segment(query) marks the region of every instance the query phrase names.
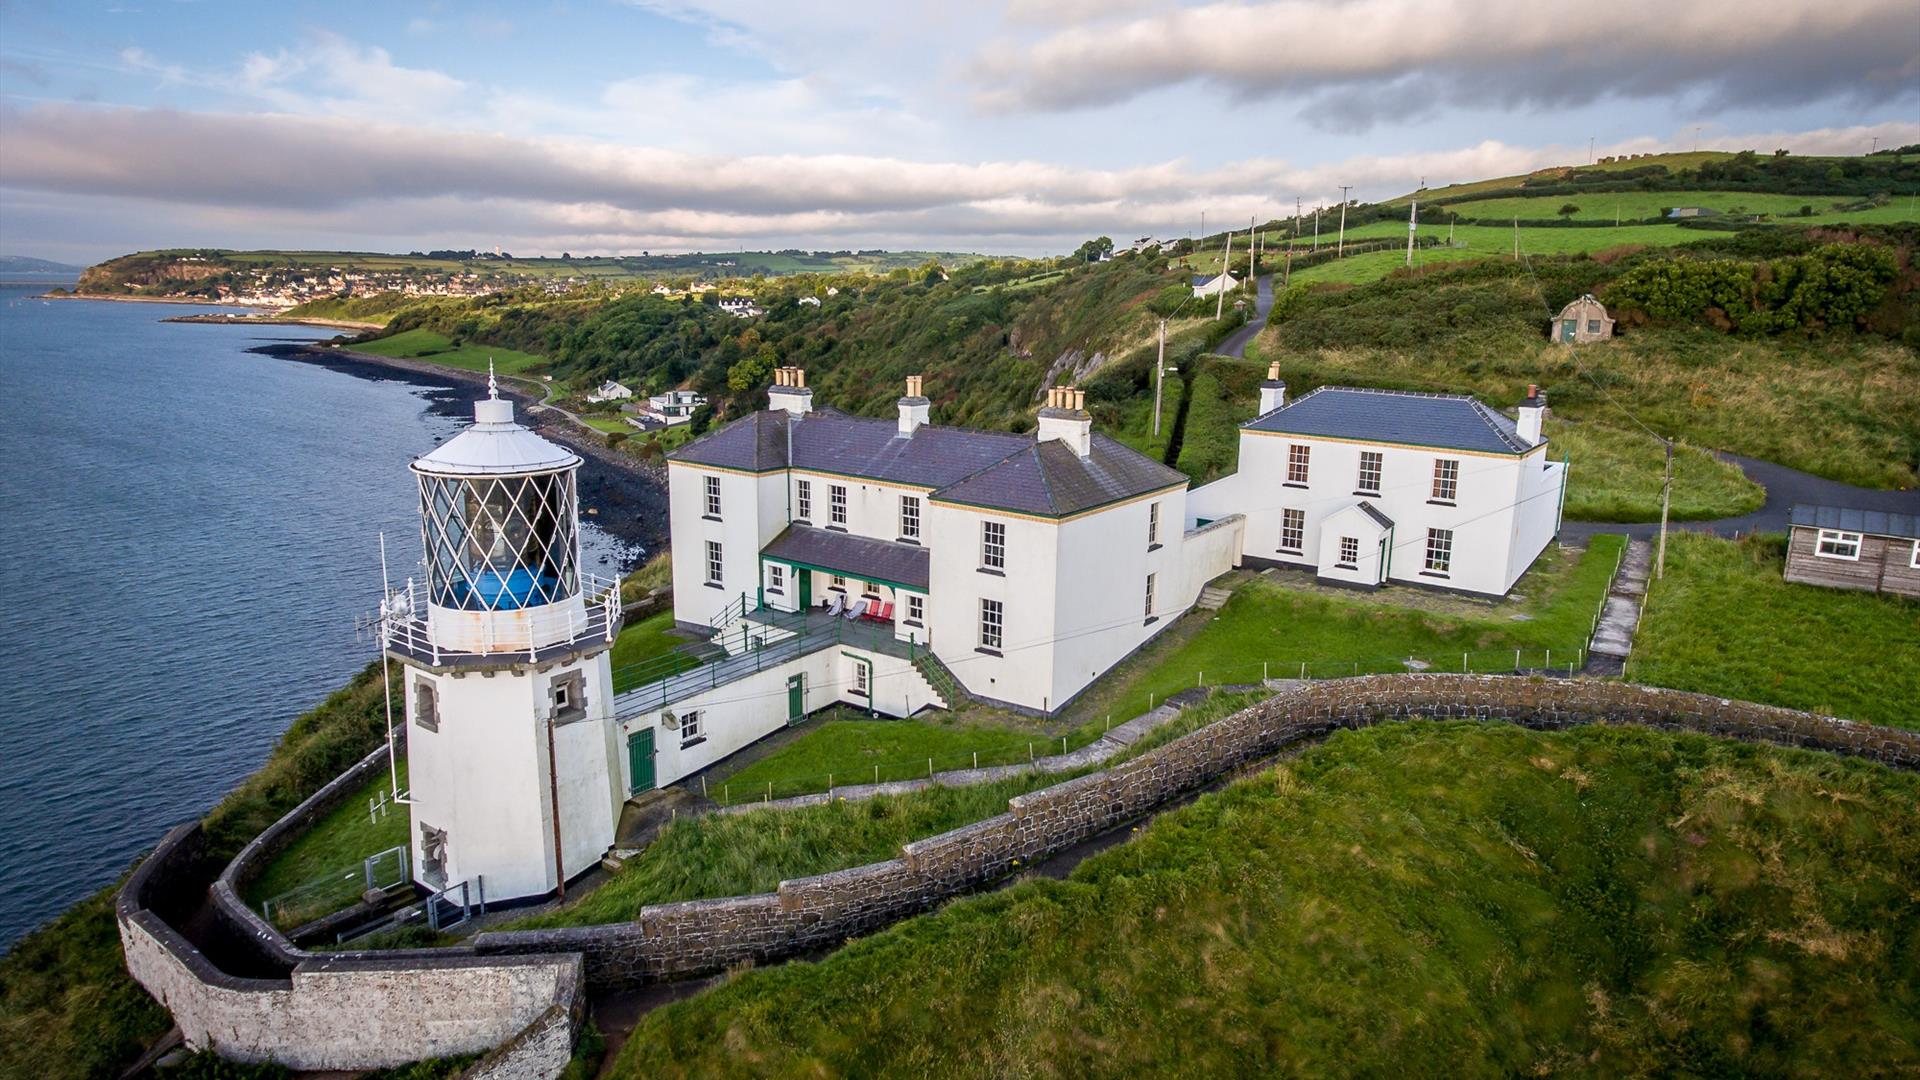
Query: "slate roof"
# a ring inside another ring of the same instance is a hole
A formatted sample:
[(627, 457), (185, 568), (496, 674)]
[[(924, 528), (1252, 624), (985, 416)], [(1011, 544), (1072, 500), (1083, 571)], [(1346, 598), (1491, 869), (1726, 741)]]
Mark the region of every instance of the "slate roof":
[(1910, 539), (1920, 539), (1920, 516), (1902, 513), (1857, 509), (1824, 505), (1796, 504), (1790, 511), (1791, 525)]
[(1382, 528), (1392, 529), (1395, 523), (1370, 503), (1362, 500), (1358, 505), (1359, 509)]
[(929, 551), (921, 546), (858, 536), (794, 523), (777, 536), (762, 551), (763, 557), (805, 564), (864, 580), (874, 580), (926, 590), (929, 585)]
[(1521, 454), (1537, 446), (1520, 438), (1514, 421), (1470, 396), (1326, 386), (1313, 391), (1244, 425), (1243, 429), (1500, 454)]
[(789, 413), (769, 410), (754, 413), (669, 454), (669, 460), (760, 472), (787, 467), (787, 429), (791, 423), (793, 467), (928, 488), (935, 499), (1048, 516), (1064, 516), (1186, 482), (1187, 477), (1103, 435), (1093, 435), (1089, 456), (1083, 459), (1056, 439), (1038, 443), (1033, 435), (923, 425), (910, 437), (899, 436), (897, 421), (853, 416), (827, 408), (791, 422)]

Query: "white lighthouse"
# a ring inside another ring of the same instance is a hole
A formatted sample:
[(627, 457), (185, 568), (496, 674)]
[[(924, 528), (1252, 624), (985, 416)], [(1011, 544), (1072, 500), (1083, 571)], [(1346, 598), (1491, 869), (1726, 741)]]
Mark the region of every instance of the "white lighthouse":
[(490, 375), (488, 397), (476, 402), (474, 425), (410, 465), (419, 483), (425, 578), (390, 594), (382, 622), (383, 648), (405, 667), (405, 711), (415, 880), (433, 890), (464, 890), (467, 900), (485, 902), (544, 896), (596, 864), (612, 843), (621, 798), (608, 765), (614, 752), (609, 652), (620, 622), (617, 584), (581, 572), (576, 475), (581, 458), (515, 423), (512, 401), (500, 399)]

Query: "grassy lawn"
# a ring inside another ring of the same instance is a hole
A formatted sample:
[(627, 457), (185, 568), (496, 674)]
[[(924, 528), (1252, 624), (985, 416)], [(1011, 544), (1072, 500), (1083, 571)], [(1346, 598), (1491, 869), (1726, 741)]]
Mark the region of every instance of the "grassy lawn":
[[(285, 929), (357, 903), (363, 887), (362, 866), (366, 857), (409, 842), (409, 815), (406, 807), (389, 803), (377, 821), (369, 812), (369, 802), (390, 793), (390, 777), (384, 768), (328, 815), (318, 820), (270, 863), (248, 889), (244, 900), (256, 908), (301, 886), (312, 887), (301, 896), (277, 907), (273, 921)], [(399, 763), (399, 781), (404, 790), (407, 780), (406, 761)]]
[(622, 418), (618, 417), (590, 416), (581, 416), (582, 421), (589, 427), (602, 433), (613, 434), (635, 435), (639, 433), (639, 429)]
[(1064, 881), (1040, 879), (961, 901), (853, 943), (824, 959), (743, 971), (714, 989), (647, 1014), (613, 1066), (613, 1075), (1450, 1076), (1539, 1075), (1874, 1075), (1920, 1070), (1920, 969), (1911, 960), (1920, 920), (1910, 884), (1920, 877), (1920, 777), (1838, 757), (1637, 729), (1592, 728), (1545, 734), (1497, 724), (1413, 722), (1348, 733), (1156, 820), (1129, 843), (1091, 858)]
[(491, 361), (499, 374), (518, 374), (545, 367), (548, 361), (541, 356), (493, 346), (467, 344), (456, 347), (443, 335), (427, 329), (412, 329), (391, 336), (351, 345), (355, 351), (389, 357), (419, 359), (460, 369), (484, 372)]
[(1796, 195), (1741, 191), (1628, 191), (1572, 195), (1511, 197), (1477, 200), (1432, 207), (1431, 214), (1442, 220), (1452, 212), (1462, 217), (1498, 222), (1512, 219), (1551, 220), (1559, 218), (1559, 209), (1570, 204), (1579, 207), (1572, 220), (1602, 221), (1642, 219), (1660, 216), (1664, 207), (1704, 207), (1725, 212), (1772, 215), (1798, 220), (1801, 207), (1810, 205), (1817, 215), (1840, 205), (1861, 201), (1859, 196), (1835, 195)]
[[(1029, 761), (1029, 752), (1038, 757), (1062, 751), (1060, 741), (1010, 716), (1000, 723), (971, 714), (957, 715), (942, 711), (907, 720), (868, 719), (850, 709), (841, 709), (834, 716), (809, 722), (812, 730), (781, 749), (709, 784), (709, 796), (737, 803), (766, 797), (771, 782), (771, 798), (825, 790), (830, 777), (834, 785), (919, 778), (938, 771), (990, 765)], [(1069, 747), (1081, 745), (1088, 738), (1070, 739)]]
[(670, 652), (688, 643), (687, 639), (671, 633), (675, 625), (671, 608), (624, 627), (614, 643), (610, 659), (616, 693), (632, 688), (627, 682), (623, 682), (622, 669)]
[[(1328, 588), (1295, 588), (1256, 578), (1241, 587), (1203, 629), (1177, 645), (1153, 647), (1109, 674), (1114, 690), (1090, 695), (1086, 707), (1122, 720), (1140, 714), (1170, 694), (1193, 686), (1258, 682), (1264, 673), (1276, 678), (1299, 677), (1303, 663), (1310, 678), (1409, 670), (1403, 661), (1411, 656), (1428, 662), (1434, 670), (1460, 671), (1463, 651), (1475, 671), (1512, 671), (1516, 648), (1527, 666), (1541, 666), (1549, 649), (1557, 665), (1573, 660), (1589, 639), (1592, 622), (1625, 542), (1618, 536), (1598, 536), (1584, 553), (1552, 545), (1513, 591), (1524, 599), (1494, 606), (1446, 598), (1402, 587), (1367, 596)], [(1186, 619), (1208, 618), (1201, 612)]]
[[(1549, 420), (1545, 429), (1552, 459), (1570, 458), (1565, 513), (1568, 520), (1611, 522), (1658, 521), (1664, 470), (1664, 446), (1644, 433), (1594, 422), (1575, 424)], [(1703, 520), (1736, 516), (1758, 509), (1766, 499), (1764, 489), (1746, 478), (1739, 468), (1697, 448), (1676, 445), (1670, 515), (1672, 521)]]
[(903, 795), (795, 809), (771, 810), (739, 815), (712, 814), (676, 821), (663, 830), (654, 842), (603, 885), (567, 907), (514, 922), (503, 929), (605, 924), (631, 920), (650, 903), (772, 892), (781, 880), (853, 867), (896, 857), (902, 844), (1004, 813), (1009, 798), (1062, 781), (1059, 776), (1029, 776), (992, 784), (963, 788), (936, 787)]
[(1784, 540), (1778, 537), (1746, 538), (1738, 542), (1682, 533), (1669, 539), (1666, 579), (1652, 584), (1626, 675), (1633, 681), (1821, 712), (1859, 720), (1920, 728), (1920, 602), (1893, 597), (1784, 582)]

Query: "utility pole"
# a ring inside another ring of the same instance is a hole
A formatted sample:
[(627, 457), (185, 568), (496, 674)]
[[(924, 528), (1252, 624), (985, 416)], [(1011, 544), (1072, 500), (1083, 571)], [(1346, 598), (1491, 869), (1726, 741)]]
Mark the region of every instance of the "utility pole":
[(1588, 164), (1592, 166), (1594, 159), (1593, 153), (1594, 147), (1594, 137), (1590, 136), (1589, 143), (1589, 160)]
[[(1256, 235), (1257, 215), (1250, 215), (1249, 226), (1249, 242), (1250, 262), (1248, 279), (1243, 284), (1243, 288), (1252, 285), (1258, 274), (1259, 260), (1259, 239)], [(1256, 293), (1258, 286), (1254, 286)]]
[(1517, 214), (1513, 220), (1513, 259), (1517, 262), (1520, 257), (1520, 246), (1517, 219)]
[(1314, 229), (1313, 252), (1317, 255), (1318, 245), (1321, 208), (1317, 206), (1314, 221)]
[(1411, 200), (1410, 205), (1409, 228), (1405, 264), (1410, 268), (1417, 230), (1417, 200)]
[(1338, 242), (1336, 254), (1336, 258), (1344, 258), (1344, 227), (1350, 186), (1344, 185), (1341, 188), (1343, 196), (1342, 200)]
[(1673, 460), (1673, 441), (1668, 437), (1665, 441), (1665, 476), (1663, 481), (1661, 518), (1656, 565), (1656, 580), (1662, 580), (1664, 576), (1664, 559), (1667, 539)]
[(558, 899), (561, 903), (565, 902), (564, 850), (562, 846), (561, 811), (557, 783), (557, 771), (558, 765), (555, 750), (554, 717), (550, 708), (546, 716), (546, 732), (549, 761), (549, 783), (552, 814), (552, 825), (556, 879)]
[(1157, 439), (1160, 433), (1162, 408), (1162, 392), (1165, 370), (1165, 349), (1167, 320), (1163, 317), (1159, 322), (1159, 348), (1156, 369), (1153, 422), (1153, 435)]
[[(1217, 301), (1216, 306), (1216, 321), (1220, 320), (1223, 315), (1224, 296), (1225, 288), (1223, 279), (1215, 279)], [(1223, 258), (1222, 276), (1229, 272), (1231, 253), (1231, 230), (1226, 232), (1225, 251)]]
[(1204, 244), (1205, 238), (1205, 221), (1206, 213), (1204, 208), (1201, 213), (1201, 219), (1199, 239), (1200, 243)]

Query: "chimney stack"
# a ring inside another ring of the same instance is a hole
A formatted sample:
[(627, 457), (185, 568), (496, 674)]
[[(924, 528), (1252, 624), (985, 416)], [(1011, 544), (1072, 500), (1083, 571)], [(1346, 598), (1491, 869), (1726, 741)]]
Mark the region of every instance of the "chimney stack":
[(783, 410), (794, 416), (802, 416), (812, 409), (812, 390), (806, 387), (804, 369), (797, 367), (781, 367), (774, 370), (774, 383), (769, 389), (769, 408), (776, 410)]
[(1546, 409), (1546, 399), (1537, 384), (1529, 384), (1527, 398), (1519, 404), (1517, 419), (1517, 433), (1521, 439), (1531, 445), (1537, 444), (1542, 440), (1543, 420)]
[(1084, 408), (1085, 391), (1069, 387), (1053, 387), (1047, 391), (1047, 405), (1040, 410), (1036, 437), (1038, 441), (1060, 440), (1082, 458), (1089, 456), (1091, 448), (1091, 418)]
[(1270, 362), (1266, 380), (1260, 386), (1259, 415), (1265, 415), (1285, 406), (1286, 385), (1279, 375), (1279, 361)]
[(918, 428), (929, 422), (930, 401), (922, 394), (922, 375), (911, 375), (906, 377), (906, 394), (898, 402), (899, 413), (898, 432), (899, 437), (911, 437)]

